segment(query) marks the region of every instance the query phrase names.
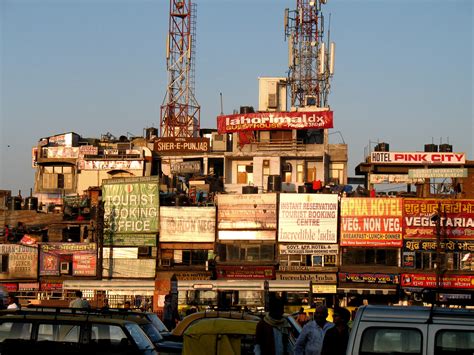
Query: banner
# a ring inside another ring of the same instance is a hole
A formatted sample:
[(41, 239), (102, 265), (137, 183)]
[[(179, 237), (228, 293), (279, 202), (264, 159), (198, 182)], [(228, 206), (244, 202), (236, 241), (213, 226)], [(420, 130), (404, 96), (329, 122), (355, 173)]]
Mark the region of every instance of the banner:
[(357, 273), (339, 272), (339, 282), (348, 283), (352, 283), (375, 284), (388, 284), (395, 285), (399, 284), (399, 274), (377, 273)]
[(112, 180), (106, 180), (103, 185), (104, 219), (107, 223), (107, 227), (104, 231), (104, 235), (143, 233), (155, 234), (159, 232), (159, 201), (158, 178), (129, 178), (116, 181)]
[(215, 207), (160, 207), (160, 242), (215, 242)]
[(95, 276), (96, 274), (97, 253), (95, 243), (42, 243), (40, 246), (40, 276), (58, 276), (61, 274), (66, 274), (76, 276)]
[(347, 246), (402, 247), (402, 199), (396, 198), (341, 198), (341, 219), (340, 223), (341, 237), (340, 246)]
[(335, 194), (303, 194), (280, 194), (278, 242), (285, 242), (308, 243), (337, 243), (337, 226), (338, 196)]
[(423, 165), (427, 164), (444, 165), (458, 165), (465, 164), (465, 153), (437, 152), (433, 153), (425, 152), (371, 152), (371, 163), (382, 164), (414, 164)]
[(244, 229), (249, 230), (276, 229), (276, 193), (268, 193), (266, 194), (251, 194), (229, 195), (221, 194), (217, 196), (218, 212), (217, 218), (218, 222), (218, 230)]
[(311, 112), (271, 112), (253, 113), (226, 115), (217, 116), (217, 126), (219, 134), (236, 132), (262, 130), (281, 130), (304, 129), (322, 129), (333, 128), (333, 111), (315, 111)]
[[(404, 287), (435, 288), (437, 288), (437, 276), (434, 274), (420, 274), (411, 273), (407, 274), (401, 274), (401, 286)], [(441, 288), (452, 289), (474, 289), (474, 275), (442, 275), (439, 279), (439, 285)]]
[(460, 240), (469, 239), (474, 241), (474, 200), (422, 199), (404, 199), (403, 204), (404, 217), (403, 221), (404, 235), (404, 239), (437, 239), (436, 233), (437, 223), (435, 216), (439, 216), (439, 223), (441, 238), (450, 238)]

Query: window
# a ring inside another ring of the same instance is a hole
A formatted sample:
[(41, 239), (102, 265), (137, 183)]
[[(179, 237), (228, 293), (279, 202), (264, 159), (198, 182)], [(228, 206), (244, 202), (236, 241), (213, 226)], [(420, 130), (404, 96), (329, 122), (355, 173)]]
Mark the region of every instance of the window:
[(28, 340), (31, 336), (32, 324), (24, 322), (11, 322), (5, 321), (7, 322), (0, 323), (0, 342), (2, 342), (6, 339), (23, 339)]
[(296, 169), (297, 171), (296, 180), (297, 178), (296, 182), (299, 183), (303, 183), (304, 181), (304, 165), (302, 164), (297, 164)]
[(379, 328), (373, 327), (365, 330), (362, 335), (360, 354), (388, 354), (392, 353), (417, 354), (422, 354), (422, 335), (419, 330), (415, 329), (391, 328)]
[(8, 267), (9, 255), (7, 254), (2, 254), (0, 259), (1, 263), (0, 268), (1, 266), (0, 272), (4, 273), (8, 272)]
[(73, 171), (72, 167), (68, 166), (50, 166), (48, 167), (44, 167), (43, 172), (42, 181), (44, 189), (55, 189), (59, 188), (64, 189), (73, 189)]
[(344, 164), (342, 163), (331, 163), (330, 165), (329, 176), (330, 180), (335, 183), (338, 184), (342, 183), (344, 178)]
[(79, 343), (80, 325), (60, 324), (47, 324), (43, 323), (38, 325), (38, 331), (37, 340), (40, 341), (45, 340), (49, 341), (62, 342)]
[(238, 165), (237, 166), (237, 184), (251, 184), (253, 181), (253, 169), (250, 169), (251, 165), (249, 164), (240, 164)]
[(274, 244), (264, 243), (266, 244), (252, 243), (236, 243), (232, 244), (220, 244), (218, 248), (219, 248), (219, 254), (222, 261), (273, 261), (275, 257)]
[(435, 349), (435, 355), (456, 354), (472, 354), (474, 347), (474, 331), (452, 330), (444, 330), (436, 332)]
[(335, 267), (336, 265), (337, 255), (325, 255), (323, 256), (315, 255), (297, 254), (295, 255), (280, 255), (280, 265), (285, 267), (290, 266), (313, 266), (320, 267), (324, 266), (329, 267)]
[(316, 162), (307, 162), (307, 176), (306, 180), (307, 182), (311, 182), (317, 180), (316, 169)]
[(371, 248), (373, 249), (350, 248), (343, 248), (342, 263), (344, 265), (360, 265), (358, 264), (373, 265), (398, 266), (398, 250), (388, 249), (379, 249)]
[[(162, 266), (171, 266), (171, 259), (174, 265), (204, 265), (209, 258), (208, 256), (210, 251), (208, 250), (176, 250), (164, 249), (161, 253)], [(170, 263), (169, 265), (165, 263)]]

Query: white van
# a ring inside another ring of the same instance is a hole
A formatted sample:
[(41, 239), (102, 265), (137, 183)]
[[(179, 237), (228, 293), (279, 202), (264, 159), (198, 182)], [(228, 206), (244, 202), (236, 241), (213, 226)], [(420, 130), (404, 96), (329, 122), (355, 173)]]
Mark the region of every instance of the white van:
[(351, 329), (346, 355), (405, 354), (430, 355), (474, 355), (474, 310), (433, 307), (422, 307), (374, 306), (368, 305), (359, 308)]

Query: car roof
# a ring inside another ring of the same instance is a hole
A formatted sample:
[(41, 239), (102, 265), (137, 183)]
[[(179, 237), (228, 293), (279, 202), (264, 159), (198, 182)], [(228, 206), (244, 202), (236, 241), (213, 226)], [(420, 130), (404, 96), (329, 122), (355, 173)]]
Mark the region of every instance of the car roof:
[(203, 312), (197, 312), (187, 316), (177, 324), (176, 328), (173, 329), (172, 334), (174, 336), (182, 336), (188, 327), (195, 322), (202, 319), (207, 318), (218, 318), (235, 319), (252, 320), (256, 321), (260, 320), (260, 317), (244, 312), (220, 311), (205, 311)]

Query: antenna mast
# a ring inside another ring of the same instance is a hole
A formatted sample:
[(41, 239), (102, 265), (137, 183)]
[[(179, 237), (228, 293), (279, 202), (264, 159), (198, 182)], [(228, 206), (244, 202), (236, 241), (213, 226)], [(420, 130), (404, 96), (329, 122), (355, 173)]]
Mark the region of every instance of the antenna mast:
[(160, 133), (161, 137), (198, 137), (200, 126), (200, 106), (195, 98), (194, 92), (195, 88), (195, 65), (194, 61), (196, 36), (196, 5), (191, 3), (191, 0), (170, 0), (169, 34), (168, 32), (166, 55), (167, 59), (168, 85), (166, 94), (161, 107), (161, 114)]
[(297, 107), (314, 106), (322, 108), (328, 105), (327, 101), (330, 88), (329, 81), (333, 74), (334, 64), (334, 43), (328, 43), (327, 47), (324, 42), (324, 18), (320, 8), (328, 0), (296, 0), (297, 10), (286, 10), (284, 23), (285, 27), (285, 35), (289, 43), (288, 51), (289, 65), (288, 82), (290, 94), (291, 107)]

